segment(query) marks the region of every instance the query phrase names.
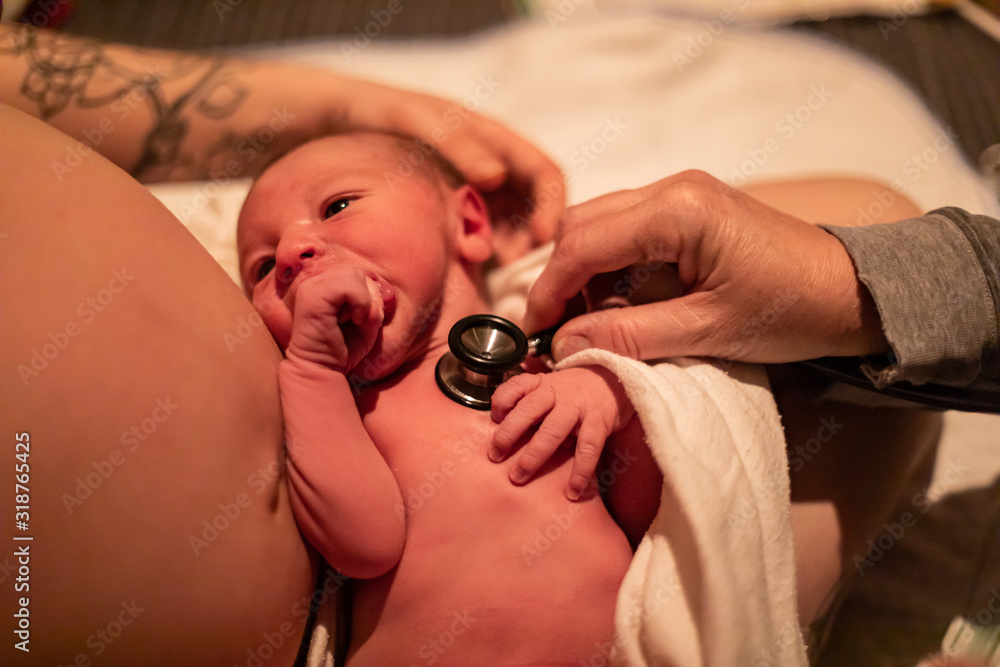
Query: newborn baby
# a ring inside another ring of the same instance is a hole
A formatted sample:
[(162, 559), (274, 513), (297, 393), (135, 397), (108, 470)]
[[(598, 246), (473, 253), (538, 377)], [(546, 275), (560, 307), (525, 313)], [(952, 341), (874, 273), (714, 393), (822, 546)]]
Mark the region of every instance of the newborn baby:
[[(254, 184), (240, 217), (238, 235), (241, 276), (254, 304), (285, 354), (279, 370), (293, 508), (304, 536), (336, 570), (355, 578), (347, 664), (587, 664), (606, 653), (612, 639), (616, 595), (636, 544), (657, 510), (661, 482), (633, 411), (615, 377), (601, 368), (576, 368), (547, 374), (519, 376), (496, 390), (492, 415), (461, 406), (443, 395), (434, 381), (435, 364), (446, 350), (449, 327), (466, 315), (489, 312), (480, 267), (492, 254), (489, 218), (482, 199), (441, 156), (405, 137), (367, 133), (323, 138), (299, 148), (274, 163)], [(613, 472), (613, 483), (597, 490), (594, 472), (602, 460)]]

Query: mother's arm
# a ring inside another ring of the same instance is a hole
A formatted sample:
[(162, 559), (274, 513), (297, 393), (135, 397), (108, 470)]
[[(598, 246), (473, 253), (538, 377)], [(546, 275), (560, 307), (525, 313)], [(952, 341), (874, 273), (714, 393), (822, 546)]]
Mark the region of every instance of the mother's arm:
[[(207, 253), (145, 189), (99, 155), (90, 154), (60, 179), (51, 168), (76, 142), (20, 112), (0, 104), (0, 387), (0, 456), (0, 506), (5, 515), (0, 525), (0, 634), (0, 664), (37, 665), (233, 665), (274, 654), (265, 664), (291, 665), (302, 635), (315, 569), (295, 524), (288, 499), (276, 374), (280, 352), (243, 295)], [(27, 609), (28, 653), (15, 649), (18, 609)], [(28, 468), (23, 498), (15, 498), (15, 463)], [(30, 450), (15, 451), (15, 434), (28, 433)], [(22, 526), (14, 526), (15, 504), (26, 505)]]
[(551, 238), (563, 207), (563, 181), (559, 168), (539, 150), (497, 122), (473, 112), (458, 103), (347, 77), (328, 70), (202, 54), (172, 52), (105, 43), (30, 27), (0, 25), (0, 100), (42, 119), (83, 143), (71, 146), (50, 168), (59, 176), (92, 147), (143, 182), (255, 176), (272, 157), (317, 135), (356, 129), (371, 129), (409, 134), (435, 146), (484, 192), (493, 194), (492, 209), (517, 223), (529, 221), (535, 243)]

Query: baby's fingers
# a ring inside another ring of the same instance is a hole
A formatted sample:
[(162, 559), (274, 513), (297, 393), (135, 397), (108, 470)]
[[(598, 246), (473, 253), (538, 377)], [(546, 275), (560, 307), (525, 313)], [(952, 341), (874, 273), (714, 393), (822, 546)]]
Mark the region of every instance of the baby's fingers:
[(384, 304), (377, 283), (370, 278), (358, 276), (361, 282), (355, 286), (342, 308), (338, 318), (341, 324), (349, 320), (363, 331), (377, 329), (381, 324), (384, 317)]
[(511, 481), (516, 484), (522, 484), (528, 481), (566, 440), (572, 433), (578, 423), (579, 415), (575, 410), (561, 410), (557, 409), (550, 412), (531, 439), (524, 447), (518, 457), (516, 466), (511, 470), (510, 477)]
[(491, 418), (496, 423), (502, 423), (507, 415), (522, 398), (539, 387), (542, 379), (536, 374), (525, 373), (510, 378), (497, 387), (491, 398)]
[(578, 432), (573, 464), (567, 489), (567, 497), (574, 501), (580, 499), (588, 487), (595, 473), (607, 438), (609, 434), (605, 425), (601, 419), (590, 416), (585, 416)]
[(494, 433), (492, 445), (489, 452), (489, 458), (495, 462), (503, 460), (515, 444), (534, 426), (540, 423), (544, 417), (554, 407), (555, 397), (551, 388), (542, 387), (541, 379), (536, 376), (518, 376), (498, 387), (493, 396), (493, 418), (498, 421), (498, 415), (502, 415), (499, 425)]

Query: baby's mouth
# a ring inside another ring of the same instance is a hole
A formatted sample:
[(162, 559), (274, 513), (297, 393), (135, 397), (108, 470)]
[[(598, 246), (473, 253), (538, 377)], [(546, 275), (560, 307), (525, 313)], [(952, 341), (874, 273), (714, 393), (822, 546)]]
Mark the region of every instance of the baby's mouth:
[(396, 291), (389, 283), (376, 274), (369, 272), (369, 277), (376, 285), (383, 303), (384, 314), (383, 319), (383, 326), (389, 323), (395, 311), (396, 305)]

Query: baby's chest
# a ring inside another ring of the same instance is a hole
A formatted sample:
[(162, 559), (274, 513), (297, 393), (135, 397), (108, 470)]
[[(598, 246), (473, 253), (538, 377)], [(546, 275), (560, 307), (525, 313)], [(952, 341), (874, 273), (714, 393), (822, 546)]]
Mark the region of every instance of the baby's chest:
[(387, 392), (383, 392), (368, 410), (363, 412), (364, 425), (381, 453), (398, 476), (408, 477), (410, 473), (436, 469), (450, 475), (473, 466), (477, 468), (490, 463), (487, 454), (496, 426), (491, 419), (489, 413), (462, 406), (446, 398), (434, 385), (427, 387), (417, 385), (400, 385)]

